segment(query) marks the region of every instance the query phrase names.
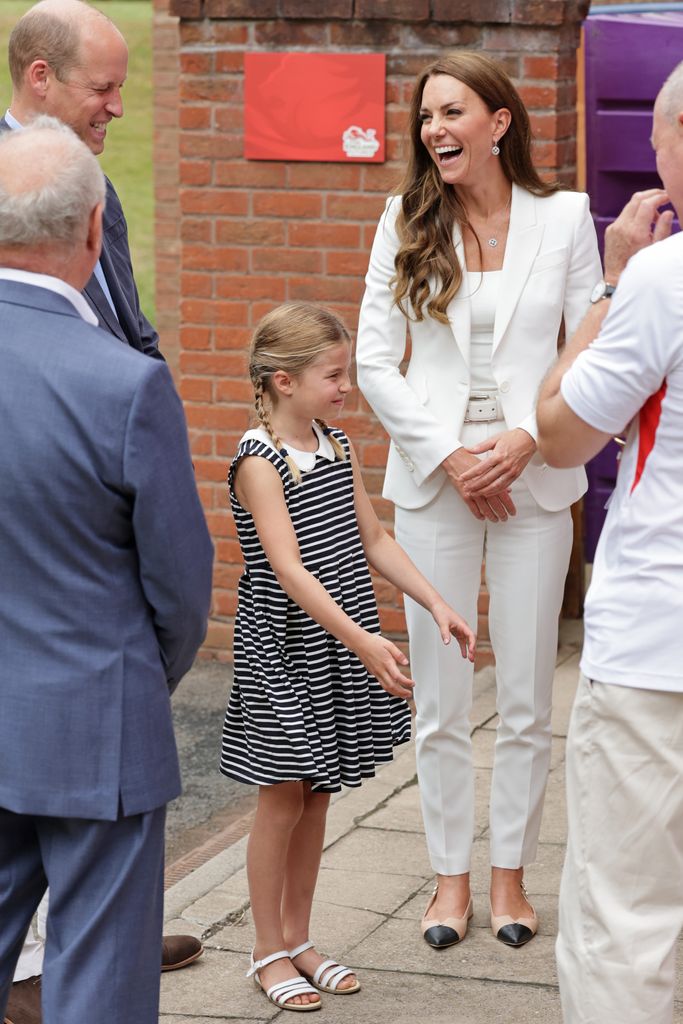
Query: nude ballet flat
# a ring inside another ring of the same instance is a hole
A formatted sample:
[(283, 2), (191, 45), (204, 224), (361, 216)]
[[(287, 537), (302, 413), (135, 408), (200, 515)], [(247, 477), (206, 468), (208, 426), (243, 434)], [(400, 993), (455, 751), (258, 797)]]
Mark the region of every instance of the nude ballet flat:
[(449, 947), (462, 941), (467, 933), (468, 923), (473, 915), (473, 904), (471, 896), (464, 916), (460, 918), (450, 917), (446, 918), (442, 921), (428, 917), (429, 912), (435, 901), (438, 891), (437, 885), (428, 904), (423, 917), (421, 925), (422, 934), (426, 942), (434, 949), (441, 949)]
[[(514, 919), (508, 915), (495, 916), (491, 908), (491, 928), (495, 937), (508, 946), (519, 947), (531, 940), (538, 930), (538, 919), (534, 909), (530, 903), (532, 915)], [(528, 902), (528, 895), (522, 882), (520, 887), (524, 896)]]

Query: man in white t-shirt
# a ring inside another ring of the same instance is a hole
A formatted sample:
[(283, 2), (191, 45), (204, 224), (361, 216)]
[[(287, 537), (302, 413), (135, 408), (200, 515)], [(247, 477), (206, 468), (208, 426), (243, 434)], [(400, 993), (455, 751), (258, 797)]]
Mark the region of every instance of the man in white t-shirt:
[(683, 63), (664, 84), (655, 104), (652, 140), (664, 189), (636, 193), (606, 236), (605, 281), (596, 286), (591, 310), (542, 386), (538, 407), (539, 449), (551, 466), (575, 466), (593, 457), (613, 435), (627, 430), (627, 441), (598, 549), (585, 610), (585, 636), (580, 681), (567, 743), (568, 847), (560, 894), (560, 927), (556, 951), (565, 1024), (669, 1024), (673, 1020), (675, 947), (683, 922), (683, 441), (683, 233), (669, 237), (673, 212), (658, 212), (668, 200), (683, 217)]

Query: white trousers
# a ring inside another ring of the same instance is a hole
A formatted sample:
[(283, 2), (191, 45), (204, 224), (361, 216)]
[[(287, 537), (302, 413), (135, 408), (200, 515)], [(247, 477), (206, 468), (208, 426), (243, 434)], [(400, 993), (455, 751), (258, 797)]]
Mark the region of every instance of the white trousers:
[(49, 901), (49, 893), (47, 889), (37, 909), (37, 935), (34, 934), (33, 925), (30, 926), (16, 966), (13, 982), (19, 982), (29, 978), (42, 975), (44, 957), (46, 930), (46, 924)]
[[(558, 622), (572, 543), (572, 524), (569, 509), (551, 513), (540, 508), (521, 479), (512, 486), (517, 515), (501, 523), (477, 521), (451, 484), (446, 484), (432, 502), (417, 510), (396, 509), (396, 539), (439, 592), (473, 627), (476, 623), (482, 559), (486, 559), (486, 580), (490, 596), (489, 629), (496, 660), (497, 708), (500, 718), (496, 737), (490, 808), (490, 854), (492, 866), (515, 869), (535, 858), (550, 758), (552, 685), (557, 649)], [(417, 766), (424, 823), (431, 864), (436, 873), (448, 875), (469, 872), (474, 826), (474, 788), (469, 719), (472, 697), (473, 666), (462, 658), (456, 643), (444, 647), (431, 616), (412, 600), (405, 599), (412, 673), (415, 681)], [(503, 422), (466, 424), (461, 439), (470, 446), (505, 428)]]
[(557, 955), (564, 1024), (671, 1024), (674, 1017), (675, 945), (683, 923), (683, 695), (593, 682), (581, 677), (567, 740), (568, 845), (560, 892), (560, 922)]

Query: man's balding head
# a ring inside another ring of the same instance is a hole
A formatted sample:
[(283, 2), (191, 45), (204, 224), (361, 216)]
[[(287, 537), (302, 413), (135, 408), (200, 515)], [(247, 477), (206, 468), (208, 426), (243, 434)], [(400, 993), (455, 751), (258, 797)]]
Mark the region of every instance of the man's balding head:
[(4, 133), (0, 138), (0, 265), (47, 273), (62, 278), (81, 290), (89, 278), (99, 254), (101, 212), (105, 195), (105, 180), (98, 163), (92, 154), (70, 129), (51, 118), (42, 117), (25, 131)]
[(106, 15), (82, 0), (41, 0), (20, 19), (10, 36), (9, 63), (13, 84), (11, 112), (24, 126), (41, 113), (57, 117), (72, 128), (94, 153), (99, 154), (104, 147), (107, 123), (113, 118), (122, 116), (123, 110), (120, 91), (127, 74), (127, 48), (122, 35)]
[(675, 209), (680, 220), (683, 215), (683, 61), (671, 73), (662, 87), (655, 101), (651, 141), (656, 155), (657, 170), (671, 202)]
[(65, 81), (72, 69), (77, 66), (81, 58), (80, 47), (83, 28), (87, 25), (92, 28), (107, 26), (114, 27), (111, 19), (82, 0), (42, 0), (26, 12), (11, 33), (8, 47), (9, 69), (15, 88), (21, 88), (25, 72), (34, 60), (41, 58), (47, 62), (61, 81)]
[(661, 88), (657, 101), (664, 116), (673, 124), (677, 122), (679, 115), (683, 115), (683, 62), (681, 62), (671, 72)]

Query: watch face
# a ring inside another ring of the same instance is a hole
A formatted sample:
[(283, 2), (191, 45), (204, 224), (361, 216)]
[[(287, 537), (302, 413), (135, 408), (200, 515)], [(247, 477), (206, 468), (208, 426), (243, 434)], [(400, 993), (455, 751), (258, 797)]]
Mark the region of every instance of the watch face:
[(593, 290), (590, 301), (594, 303), (598, 301), (605, 296), (607, 286), (605, 280), (598, 282), (598, 283)]
[(616, 290), (616, 285), (609, 284), (603, 280), (596, 285), (591, 295), (591, 302), (596, 303), (604, 298), (610, 298)]

